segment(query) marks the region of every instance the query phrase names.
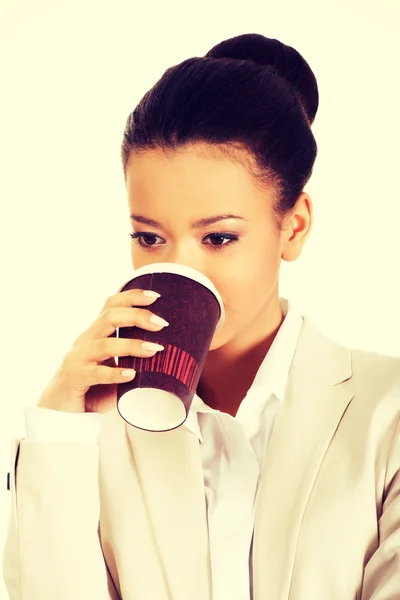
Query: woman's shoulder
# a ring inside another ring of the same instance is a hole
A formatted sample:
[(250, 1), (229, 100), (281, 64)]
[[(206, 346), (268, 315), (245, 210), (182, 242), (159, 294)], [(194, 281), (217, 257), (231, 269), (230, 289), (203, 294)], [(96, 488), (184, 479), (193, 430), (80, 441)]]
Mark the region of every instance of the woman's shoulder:
[(400, 357), (396, 356), (348, 346), (320, 331), (307, 316), (304, 321), (303, 352), (304, 357), (308, 354), (307, 350), (313, 349), (314, 360), (317, 360), (319, 365), (324, 364), (324, 370), (328, 373), (330, 369), (336, 371), (340, 364), (340, 373), (346, 376), (347, 386), (355, 391), (369, 391), (376, 395), (382, 395), (389, 392), (398, 396), (400, 405)]
[(369, 350), (365, 350), (354, 348), (350, 348), (352, 368), (352, 376), (357, 383), (364, 382), (363, 387), (368, 386), (384, 394), (390, 393), (398, 396), (400, 407), (400, 357), (383, 354)]
[(352, 356), (352, 363), (359, 368), (376, 369), (383, 370), (384, 372), (396, 374), (400, 377), (400, 357), (398, 356), (380, 353), (370, 350), (365, 350), (357, 348), (349, 348)]

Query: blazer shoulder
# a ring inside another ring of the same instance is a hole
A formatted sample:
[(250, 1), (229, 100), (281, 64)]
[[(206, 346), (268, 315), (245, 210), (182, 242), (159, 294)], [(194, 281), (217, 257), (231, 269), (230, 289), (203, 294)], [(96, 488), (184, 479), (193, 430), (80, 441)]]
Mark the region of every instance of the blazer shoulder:
[(331, 379), (331, 373), (335, 373), (335, 383), (342, 382), (355, 393), (364, 392), (369, 396), (382, 396), (388, 393), (397, 395), (400, 404), (400, 357), (380, 353), (369, 350), (364, 350), (350, 347), (330, 337), (319, 331), (307, 317), (305, 323), (304, 333), (301, 340), (303, 345), (302, 360), (301, 364), (309, 363), (310, 348), (313, 348), (313, 363), (317, 363), (318, 368), (327, 378)]
[(358, 349), (349, 349), (351, 357), (352, 377), (348, 384), (355, 391), (365, 397), (380, 399), (386, 398), (393, 407), (397, 407), (396, 412), (400, 412), (400, 357), (381, 354), (376, 352)]
[(371, 376), (375, 377), (392, 378), (395, 382), (397, 379), (400, 383), (400, 357), (388, 355), (366, 350), (352, 348), (348, 348), (351, 354), (352, 360), (353, 371), (356, 372), (370, 373)]

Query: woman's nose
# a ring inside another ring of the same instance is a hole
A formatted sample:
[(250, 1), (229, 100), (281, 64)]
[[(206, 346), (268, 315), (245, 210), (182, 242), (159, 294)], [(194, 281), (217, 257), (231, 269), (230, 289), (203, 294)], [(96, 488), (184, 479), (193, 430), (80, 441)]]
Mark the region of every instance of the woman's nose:
[(180, 250), (176, 250), (170, 253), (165, 262), (180, 265), (194, 269), (207, 276), (204, 266), (195, 256), (190, 254), (186, 248), (186, 252), (183, 248)]

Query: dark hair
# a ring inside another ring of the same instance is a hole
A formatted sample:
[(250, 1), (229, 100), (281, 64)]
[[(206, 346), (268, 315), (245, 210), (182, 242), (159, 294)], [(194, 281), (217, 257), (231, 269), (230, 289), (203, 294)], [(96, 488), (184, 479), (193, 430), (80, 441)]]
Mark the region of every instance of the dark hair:
[(311, 176), (317, 153), (317, 146), (311, 128), (317, 111), (319, 98), (316, 78), (307, 62), (295, 49), (275, 39), (270, 39), (258, 34), (245, 34), (224, 41), (215, 46), (203, 57), (190, 58), (166, 70), (162, 77), (144, 96), (127, 120), (121, 150), (124, 173), (131, 153), (139, 154), (143, 151), (159, 148), (168, 153), (196, 144), (216, 147), (233, 160), (245, 161), (256, 183), (262, 186), (272, 186), (275, 193), (274, 211), (279, 226), (283, 217), (290, 212)]

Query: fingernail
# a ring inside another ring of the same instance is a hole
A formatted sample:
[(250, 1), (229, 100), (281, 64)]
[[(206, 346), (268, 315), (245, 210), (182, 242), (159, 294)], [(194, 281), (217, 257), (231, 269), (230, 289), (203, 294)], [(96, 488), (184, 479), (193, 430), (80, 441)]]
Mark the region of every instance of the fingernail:
[(130, 378), (134, 377), (136, 375), (136, 371), (132, 369), (126, 369), (121, 372), (121, 375), (125, 377)]
[(167, 321), (157, 315), (153, 314), (152, 315), (150, 319), (151, 322), (157, 325), (168, 326), (169, 324)]
[(142, 294), (148, 297), (153, 297), (157, 298), (160, 297), (160, 294), (154, 291), (150, 290), (144, 290)]
[(161, 345), (156, 343), (149, 342), (145, 341), (147, 342), (142, 342), (141, 347), (146, 350), (152, 351), (156, 350), (159, 351), (164, 350), (164, 346)]

